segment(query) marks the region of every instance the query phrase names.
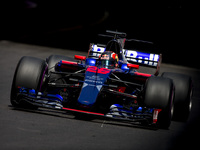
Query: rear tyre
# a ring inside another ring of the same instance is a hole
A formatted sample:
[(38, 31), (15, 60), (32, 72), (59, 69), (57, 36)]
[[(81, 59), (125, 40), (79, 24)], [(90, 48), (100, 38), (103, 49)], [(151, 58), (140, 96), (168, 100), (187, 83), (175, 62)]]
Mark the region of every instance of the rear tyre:
[(22, 106), (25, 107), (30, 107), (30, 104), (26, 104), (28, 103), (18, 101), (17, 96), (18, 91), (18, 87), (22, 87), (30, 89), (34, 89), (37, 91), (41, 91), (43, 83), (43, 82), (47, 68), (46, 63), (44, 60), (38, 58), (26, 56), (25, 56), (21, 58), (16, 68), (12, 84), (11, 91), (10, 99), (11, 103), (14, 107)]
[(171, 118), (173, 113), (173, 98), (174, 88), (172, 80), (167, 78), (159, 77), (150, 77), (147, 81), (145, 86), (144, 93), (144, 103), (147, 108), (153, 108), (162, 109), (162, 110), (158, 115), (158, 119), (156, 124), (161, 128), (165, 128), (166, 129), (170, 126), (171, 122)]
[[(56, 67), (55, 69), (57, 63), (61, 61), (62, 60), (68, 60), (69, 58), (65, 56), (59, 55), (51, 55), (47, 58), (48, 68), (48, 73), (50, 73), (50, 71), (55, 72), (56, 71)], [(62, 76), (58, 74), (51, 74), (50, 79), (48, 80), (52, 81), (60, 78)], [(65, 81), (60, 80), (56, 82), (60, 83), (62, 83)]]
[(172, 119), (176, 121), (187, 121), (188, 118), (191, 110), (192, 104), (192, 98), (191, 100), (192, 94), (192, 82), (191, 77), (190, 77), (186, 75), (174, 73), (166, 72), (165, 71), (162, 75), (162, 77), (168, 78), (173, 80), (173, 81), (175, 88), (174, 106), (174, 112), (173, 117)]
[(55, 65), (62, 60), (69, 60), (69, 57), (60, 55), (51, 55), (47, 58), (48, 68), (48, 72), (53, 71), (55, 71)]

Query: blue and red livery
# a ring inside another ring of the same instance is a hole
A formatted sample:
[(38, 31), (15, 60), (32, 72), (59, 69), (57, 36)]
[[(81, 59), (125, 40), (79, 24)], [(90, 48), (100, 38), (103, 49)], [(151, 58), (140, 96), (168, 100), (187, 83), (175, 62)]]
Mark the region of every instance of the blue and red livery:
[[(138, 122), (142, 125), (158, 125), (161, 127), (168, 128), (170, 124), (173, 112), (173, 111), (177, 111), (175, 92), (176, 81), (175, 77), (168, 73), (163, 74), (161, 78), (158, 75), (162, 58), (162, 54), (157, 54), (142, 52), (135, 50), (129, 50), (124, 48), (127, 33), (111, 31), (107, 31), (109, 37), (111, 36), (114, 38), (106, 44), (108, 45), (96, 44), (90, 44), (88, 56), (83, 56), (75, 55), (75, 61), (69, 61), (67, 56), (53, 55), (49, 56), (46, 61), (31, 57), (23, 57), (19, 62), (16, 69), (13, 81), (11, 93), (11, 102), (14, 107), (36, 108), (41, 107), (64, 110), (72, 113), (76, 115), (81, 113), (102, 117), (105, 119), (113, 119), (118, 121), (133, 122)], [(101, 56), (106, 52), (110, 52), (114, 53), (113, 58), (116, 65), (111, 66), (107, 65), (102, 62)], [(141, 73), (135, 70), (141, 66), (145, 66), (155, 68), (155, 73), (151, 74)], [(191, 96), (187, 102), (188, 110), (191, 103)], [(187, 92), (191, 92), (192, 88), (191, 83), (189, 88)], [(175, 75), (177, 76), (182, 79), (183, 75)], [(184, 107), (185, 111), (189, 111), (185, 108), (186, 104)]]

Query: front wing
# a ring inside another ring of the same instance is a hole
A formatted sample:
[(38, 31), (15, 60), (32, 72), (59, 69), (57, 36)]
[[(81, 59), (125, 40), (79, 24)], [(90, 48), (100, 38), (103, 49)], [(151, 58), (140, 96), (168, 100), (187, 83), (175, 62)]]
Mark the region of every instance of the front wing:
[(158, 109), (151, 108), (146, 108), (140, 107), (136, 109), (138, 110), (132, 110), (135, 109), (131, 107), (129, 108), (125, 108), (119, 104), (115, 104), (111, 105), (109, 112), (105, 113), (94, 112), (83, 110), (82, 110), (75, 108), (71, 108), (63, 107), (62, 102), (63, 100), (61, 96), (57, 94), (53, 95), (54, 94), (44, 94), (40, 92), (36, 93), (36, 91), (34, 90), (20, 88), (20, 92), (18, 94), (18, 99), (20, 99), (19, 104), (22, 100), (23, 101), (35, 106), (53, 109), (56, 109), (66, 111), (76, 115), (77, 114), (93, 115), (94, 116), (98, 118), (109, 120), (113, 120), (123, 122), (127, 122), (132, 123), (134, 122), (145, 123), (145, 125), (152, 125), (156, 124), (157, 120), (158, 114), (161, 111)]

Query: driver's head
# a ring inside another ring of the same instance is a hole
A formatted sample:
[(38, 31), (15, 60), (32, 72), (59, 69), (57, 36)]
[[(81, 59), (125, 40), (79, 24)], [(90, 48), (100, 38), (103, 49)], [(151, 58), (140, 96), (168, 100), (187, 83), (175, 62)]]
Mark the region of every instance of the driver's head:
[(106, 68), (113, 68), (118, 66), (118, 62), (119, 58), (118, 60), (118, 55), (115, 53), (111, 51), (106, 51), (102, 53), (100, 57), (101, 65)]

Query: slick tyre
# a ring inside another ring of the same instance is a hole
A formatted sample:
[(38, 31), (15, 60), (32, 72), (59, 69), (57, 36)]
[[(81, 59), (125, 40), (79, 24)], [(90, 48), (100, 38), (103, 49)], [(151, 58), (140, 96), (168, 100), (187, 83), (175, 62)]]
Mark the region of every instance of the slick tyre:
[(57, 63), (61, 61), (62, 60), (68, 60), (69, 58), (70, 57), (59, 55), (51, 55), (47, 58), (48, 68), (48, 72), (52, 71), (56, 71), (55, 67)]
[[(18, 87), (22, 87), (30, 89), (34, 89), (37, 91), (41, 91), (43, 83), (43, 82), (47, 68), (46, 62), (44, 60), (37, 58), (33, 57), (25, 56), (21, 58), (16, 68), (12, 84), (11, 91), (10, 100), (12, 105), (15, 106), (22, 106), (26, 105), (23, 101), (23, 104), (18, 101), (17, 99)], [(28, 104), (27, 105), (28, 107)]]
[(189, 115), (191, 110), (192, 104), (192, 81), (191, 77), (190, 77), (186, 75), (174, 73), (166, 72), (165, 71), (162, 75), (162, 77), (168, 78), (173, 80), (173, 81), (175, 88), (174, 105), (174, 110), (173, 117), (172, 119), (176, 121), (187, 121)]
[(144, 103), (147, 108), (153, 108), (162, 109), (162, 110), (158, 115), (157, 123), (156, 123), (160, 128), (164, 128), (166, 129), (170, 126), (171, 122), (171, 119), (173, 111), (173, 97), (174, 89), (173, 82), (171, 79), (160, 77), (150, 77), (147, 81), (144, 90)]
[[(56, 64), (62, 60), (68, 60), (69, 58), (65, 56), (59, 55), (51, 55), (47, 58), (48, 68), (48, 73), (53, 72), (57, 71), (56, 70)], [(55, 74), (51, 74), (49, 80), (52, 81), (53, 81), (60, 78), (61, 76), (62, 75)], [(63, 83), (62, 79), (60, 80), (56, 81), (59, 83)]]

